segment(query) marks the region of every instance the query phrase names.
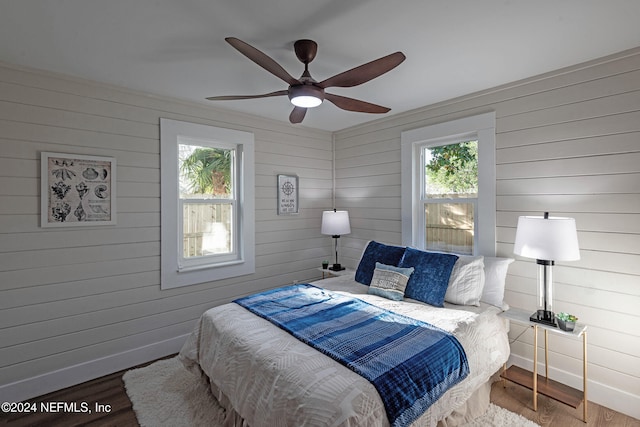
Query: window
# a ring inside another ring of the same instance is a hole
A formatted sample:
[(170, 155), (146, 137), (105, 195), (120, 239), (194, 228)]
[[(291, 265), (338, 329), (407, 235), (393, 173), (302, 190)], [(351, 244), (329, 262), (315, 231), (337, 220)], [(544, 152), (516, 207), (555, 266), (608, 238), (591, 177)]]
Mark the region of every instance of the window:
[(251, 133), (165, 119), (161, 119), (161, 238), (162, 262), (161, 287), (165, 289), (216, 280), (255, 272), (254, 249), (254, 137)]
[(425, 224), (424, 237), (425, 249), (470, 255), (474, 253), (475, 241), (475, 213), (477, 209), (478, 183), (478, 163), (477, 140), (476, 140), (421, 146), (421, 159), (420, 170), (424, 171), (421, 175), (422, 179), (420, 196), (423, 207), (419, 212), (425, 217), (420, 219), (419, 223)]
[(423, 249), (456, 253), (495, 256), (495, 112), (480, 115), (403, 132), (401, 137), (402, 155), (402, 236), (404, 244)]
[(235, 146), (218, 143), (212, 146), (189, 143), (178, 143), (179, 196), (179, 226), (183, 236), (180, 242), (178, 268), (237, 260), (238, 236), (234, 231), (238, 220), (238, 194), (236, 185), (235, 166), (236, 150)]

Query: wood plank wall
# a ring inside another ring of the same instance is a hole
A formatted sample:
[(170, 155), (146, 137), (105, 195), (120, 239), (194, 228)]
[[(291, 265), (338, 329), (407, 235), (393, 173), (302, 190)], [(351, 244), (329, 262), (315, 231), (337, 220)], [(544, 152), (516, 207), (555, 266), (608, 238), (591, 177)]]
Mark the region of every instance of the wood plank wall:
[[(400, 135), (402, 131), (495, 110), (497, 117), (497, 255), (513, 257), (513, 245), (518, 216), (549, 211), (554, 215), (575, 217), (577, 223), (581, 255), (581, 261), (560, 263), (555, 268), (555, 310), (576, 313), (589, 327), (589, 361), (590, 399), (640, 419), (640, 247), (640, 47), (605, 58), (372, 122), (336, 133), (336, 206), (350, 211), (352, 233), (343, 239), (343, 264), (354, 267), (368, 239), (399, 244), (401, 239), (400, 194)], [(512, 306), (530, 309), (536, 308), (536, 269), (534, 261), (521, 258), (510, 266), (505, 298)], [(550, 335), (552, 374), (565, 382), (581, 389), (581, 343)], [(532, 334), (529, 330), (512, 343), (512, 360), (519, 364), (532, 366)], [(516, 339), (525, 329), (513, 324), (510, 339)]]
[[(68, 368), (67, 382), (74, 383), (108, 373), (93, 368), (115, 371), (164, 355), (153, 351), (154, 344), (171, 340), (179, 343), (206, 309), (245, 294), (292, 282), (320, 279), (319, 264), (331, 255), (331, 240), (320, 234), (321, 211), (332, 208), (332, 138), (330, 133), (244, 115), (202, 105), (128, 91), (124, 89), (0, 63), (0, 395), (4, 400), (19, 400), (29, 396), (8, 395), (7, 385), (43, 376), (37, 395), (71, 384), (47, 384), (47, 374)], [(170, 290), (160, 291), (160, 194), (159, 121), (161, 117), (255, 132), (256, 149), (256, 274)], [(39, 225), (40, 196), (40, 151), (117, 157), (117, 226), (42, 230)], [(276, 177), (277, 173), (299, 174), (300, 214), (295, 216), (276, 216)], [(102, 358), (129, 353), (152, 346), (136, 359), (118, 357), (118, 362), (90, 364)], [(89, 372), (73, 375), (73, 367), (91, 364)], [(178, 351), (173, 344), (165, 352)]]

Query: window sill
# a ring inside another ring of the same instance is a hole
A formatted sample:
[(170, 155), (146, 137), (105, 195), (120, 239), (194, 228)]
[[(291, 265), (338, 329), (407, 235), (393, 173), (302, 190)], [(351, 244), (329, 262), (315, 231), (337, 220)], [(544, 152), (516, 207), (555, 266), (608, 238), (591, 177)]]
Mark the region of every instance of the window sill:
[(212, 264), (197, 265), (191, 266), (180, 267), (176, 270), (178, 273), (196, 271), (232, 266), (242, 264), (246, 261), (242, 260), (235, 260), (233, 261), (223, 262)]

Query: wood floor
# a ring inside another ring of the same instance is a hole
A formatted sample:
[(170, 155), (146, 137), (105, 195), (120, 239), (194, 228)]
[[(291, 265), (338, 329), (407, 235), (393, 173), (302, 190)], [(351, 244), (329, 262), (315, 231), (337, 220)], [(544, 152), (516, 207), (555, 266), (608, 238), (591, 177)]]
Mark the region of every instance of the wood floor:
[(533, 411), (532, 391), (511, 382), (498, 381), (492, 385), (491, 402), (537, 423), (542, 426), (560, 427), (597, 427), (614, 427), (640, 427), (640, 421), (592, 402), (588, 402), (588, 423), (582, 422), (583, 406), (581, 405), (576, 409), (541, 395), (538, 395), (538, 412)]
[[(137, 427), (138, 425), (131, 403), (126, 393), (122, 379), (123, 371), (27, 401), (31, 404), (35, 404), (39, 412), (34, 414), (0, 413), (0, 424), (13, 427), (26, 426), (66, 427), (77, 426), (102, 426)], [(543, 426), (582, 427), (610, 426), (621, 427), (640, 427), (640, 421), (593, 403), (589, 402), (589, 418), (586, 424), (581, 421), (582, 405), (577, 410), (542, 396), (538, 397), (538, 413), (532, 410), (531, 391), (512, 383), (499, 381), (492, 385), (491, 402), (519, 414)], [(79, 411), (84, 410), (80, 403), (85, 402), (92, 413), (81, 413), (44, 413), (39, 409), (42, 403), (56, 406), (57, 402), (76, 404)], [(96, 410), (96, 404), (109, 405), (109, 407), (102, 407), (102, 412)]]

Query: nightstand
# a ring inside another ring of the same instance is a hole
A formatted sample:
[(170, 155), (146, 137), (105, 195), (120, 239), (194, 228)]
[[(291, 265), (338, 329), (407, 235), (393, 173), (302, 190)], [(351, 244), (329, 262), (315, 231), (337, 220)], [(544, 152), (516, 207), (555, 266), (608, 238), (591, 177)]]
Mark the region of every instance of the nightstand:
[[(513, 308), (499, 315), (516, 323), (525, 325), (533, 328), (534, 335), (533, 344), (533, 372), (524, 369), (514, 365), (507, 369), (506, 365), (500, 377), (525, 387), (533, 391), (533, 409), (537, 412), (537, 397), (538, 393), (575, 408), (583, 402), (583, 422), (587, 423), (587, 325), (576, 323), (574, 330), (570, 332), (550, 326), (530, 321), (531, 312), (519, 309)], [(576, 339), (582, 337), (583, 347), (583, 392), (548, 378), (548, 336), (549, 332)], [(544, 330), (545, 350), (545, 376), (538, 374), (538, 329)]]
[(325, 275), (327, 275), (327, 278), (336, 276), (340, 276), (352, 274), (354, 273), (354, 270), (346, 268), (346, 269), (340, 271), (336, 271), (328, 269), (323, 269), (322, 267), (318, 267), (318, 270), (322, 272), (322, 279), (325, 279)]

